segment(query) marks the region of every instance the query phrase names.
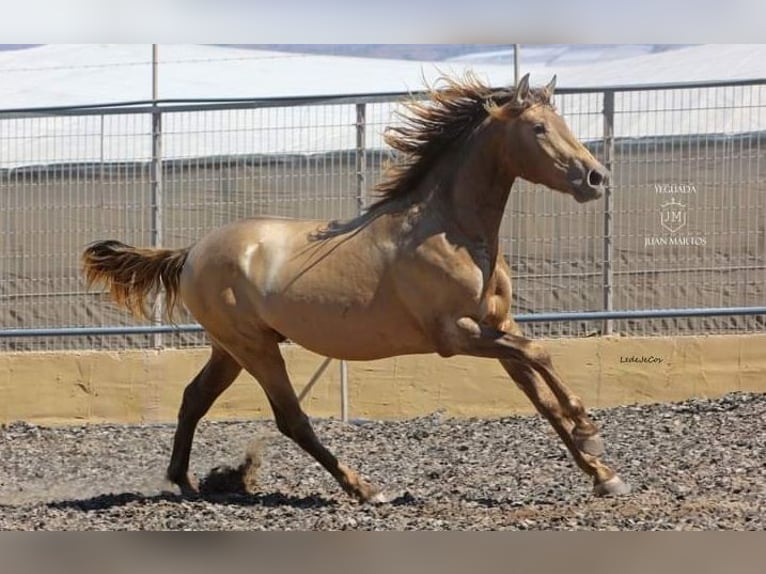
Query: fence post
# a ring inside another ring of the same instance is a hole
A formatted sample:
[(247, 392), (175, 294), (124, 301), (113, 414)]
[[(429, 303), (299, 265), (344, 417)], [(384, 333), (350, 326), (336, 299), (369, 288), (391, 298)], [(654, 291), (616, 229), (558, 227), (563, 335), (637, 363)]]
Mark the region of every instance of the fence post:
[[(366, 170), (366, 103), (357, 103), (355, 107), (356, 111), (356, 149), (355, 160), (356, 182), (356, 198), (357, 212), (360, 216), (364, 210), (365, 198)], [(349, 410), (348, 399), (348, 368), (346, 360), (340, 360), (340, 369), (341, 420), (348, 423), (348, 414)]]
[(348, 389), (348, 372), (347, 361), (341, 359), (340, 364), (340, 369), (341, 411), (341, 420), (344, 422), (348, 422), (349, 418)]
[[(603, 310), (608, 311), (613, 311), (613, 216), (612, 185), (611, 178), (605, 188), (604, 223), (604, 250), (603, 273)], [(614, 91), (608, 89), (604, 94), (603, 114), (605, 167), (612, 173), (615, 149), (614, 144)], [(607, 336), (613, 332), (613, 319), (607, 319), (603, 321), (602, 334)]]
[(102, 196), (103, 194), (103, 188), (105, 176), (105, 149), (104, 147), (105, 143), (104, 141), (105, 137), (105, 119), (104, 114), (100, 114), (100, 133), (99, 156), (99, 181), (100, 181)]
[[(151, 193), (151, 246), (156, 247), (161, 247), (163, 239), (163, 225), (162, 208), (163, 204), (162, 173), (162, 151), (161, 147), (162, 121), (161, 112), (157, 102), (158, 94), (158, 68), (157, 45), (153, 43), (152, 50), (152, 129)], [(157, 324), (162, 322), (163, 309), (162, 298), (158, 297), (154, 307), (154, 320)], [(163, 345), (163, 335), (157, 332), (153, 337), (153, 346), (160, 349)]]
[(360, 215), (364, 208), (366, 176), (366, 103), (358, 103), (356, 106), (356, 188), (357, 210)]

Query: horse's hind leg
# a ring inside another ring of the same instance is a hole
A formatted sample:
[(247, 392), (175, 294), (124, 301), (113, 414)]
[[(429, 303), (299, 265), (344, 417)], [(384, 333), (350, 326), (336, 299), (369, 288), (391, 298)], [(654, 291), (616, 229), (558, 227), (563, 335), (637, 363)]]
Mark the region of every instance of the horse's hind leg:
[(216, 399), (233, 383), (242, 368), (232, 356), (222, 349), (214, 345), (208, 362), (185, 389), (181, 406), (179, 411), (171, 458), (167, 471), (167, 478), (179, 486), (183, 494), (192, 495), (197, 493), (197, 483), (188, 475), (189, 459), (194, 435), (198, 422), (207, 412)]
[(382, 497), (378, 490), (359, 476), (356, 472), (338, 461), (336, 457), (320, 442), (313, 429), (308, 417), (301, 408), (289, 379), (276, 338), (259, 345), (257, 353), (250, 352), (245, 356), (239, 357), (245, 367), (259, 382), (263, 388), (273, 409), (277, 426), (281, 433), (294, 441), (304, 450), (318, 461), (338, 482), (346, 492), (361, 501), (382, 501)]

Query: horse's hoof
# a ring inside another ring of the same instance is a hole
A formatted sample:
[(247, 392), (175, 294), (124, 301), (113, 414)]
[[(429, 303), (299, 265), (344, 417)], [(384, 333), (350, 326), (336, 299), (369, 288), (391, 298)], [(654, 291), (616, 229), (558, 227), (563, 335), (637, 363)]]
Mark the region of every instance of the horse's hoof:
[(190, 487), (180, 487), (181, 496), (188, 499), (196, 499), (200, 497), (200, 492), (198, 488)]
[(185, 498), (198, 498), (200, 494), (199, 491), (199, 484), (196, 477), (187, 477), (177, 480), (169, 478), (167, 480), (179, 488), (181, 496)]
[(366, 500), (366, 503), (375, 505), (380, 504), (385, 504), (391, 501), (391, 496), (386, 495), (383, 491), (379, 491), (373, 495)]
[(595, 433), (586, 436), (578, 434), (575, 430), (574, 437), (575, 443), (578, 449), (582, 452), (589, 455), (598, 457), (604, 454), (605, 450), (604, 442), (599, 433)]
[(616, 474), (613, 477), (603, 482), (599, 483), (594, 486), (594, 494), (597, 496), (617, 496), (626, 495), (631, 492), (631, 487), (626, 483)]

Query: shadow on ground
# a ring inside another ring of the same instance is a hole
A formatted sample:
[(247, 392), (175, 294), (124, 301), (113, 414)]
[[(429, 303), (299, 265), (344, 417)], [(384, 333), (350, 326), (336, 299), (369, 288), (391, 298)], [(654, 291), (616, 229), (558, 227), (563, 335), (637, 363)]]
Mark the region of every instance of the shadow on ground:
[[(124, 493), (102, 494), (80, 499), (70, 499), (47, 502), (44, 506), (54, 509), (70, 509), (84, 512), (101, 511), (133, 504), (146, 505), (165, 503), (172, 503), (176, 504), (201, 502), (231, 506), (272, 508), (283, 507), (291, 507), (297, 509), (307, 509), (337, 507), (341, 502), (319, 495), (297, 496), (275, 492), (271, 493), (226, 493), (204, 494), (197, 497), (189, 497), (170, 492), (164, 492), (153, 494), (145, 494), (137, 492), (126, 492)], [(416, 505), (420, 502), (408, 492), (391, 499), (385, 504), (396, 507)]]
[(338, 505), (336, 501), (317, 495), (312, 495), (303, 497), (287, 495), (279, 493), (242, 494), (236, 493), (203, 495), (193, 498), (166, 492), (150, 495), (132, 492), (112, 494), (103, 494), (81, 499), (74, 499), (49, 502), (45, 504), (48, 508), (59, 509), (72, 509), (86, 512), (107, 510), (112, 508), (126, 506), (132, 504), (147, 505), (165, 502), (178, 504), (199, 501), (216, 504), (233, 505), (247, 507), (255, 506), (266, 507), (282, 507), (287, 506), (300, 509), (329, 507)]

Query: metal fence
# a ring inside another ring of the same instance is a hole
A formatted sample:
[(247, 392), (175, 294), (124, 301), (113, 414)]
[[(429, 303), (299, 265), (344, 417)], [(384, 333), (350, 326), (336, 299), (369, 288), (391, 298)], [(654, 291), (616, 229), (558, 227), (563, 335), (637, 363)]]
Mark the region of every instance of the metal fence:
[[(391, 156), (381, 140), (384, 128), (398, 121), (395, 113), (404, 94), (210, 102), (163, 101), (79, 108), (0, 111), (0, 350), (189, 346), (204, 344), (204, 336), (192, 328), (170, 333), (150, 333), (97, 292), (85, 293), (78, 258), (87, 242), (113, 237), (135, 245), (187, 246), (211, 229), (235, 219), (261, 214), (326, 219), (352, 217), (365, 207)], [(765, 320), (766, 191), (765, 186), (766, 81), (723, 84), (560, 90), (555, 102), (572, 129), (614, 173), (607, 199), (582, 205), (561, 194), (519, 180), (512, 191), (501, 230), (502, 251), (514, 270), (514, 309), (530, 335), (539, 337), (584, 336), (600, 333), (639, 335), (752, 332), (763, 328)], [(565, 321), (557, 313), (660, 310), (656, 313), (583, 315)]]

